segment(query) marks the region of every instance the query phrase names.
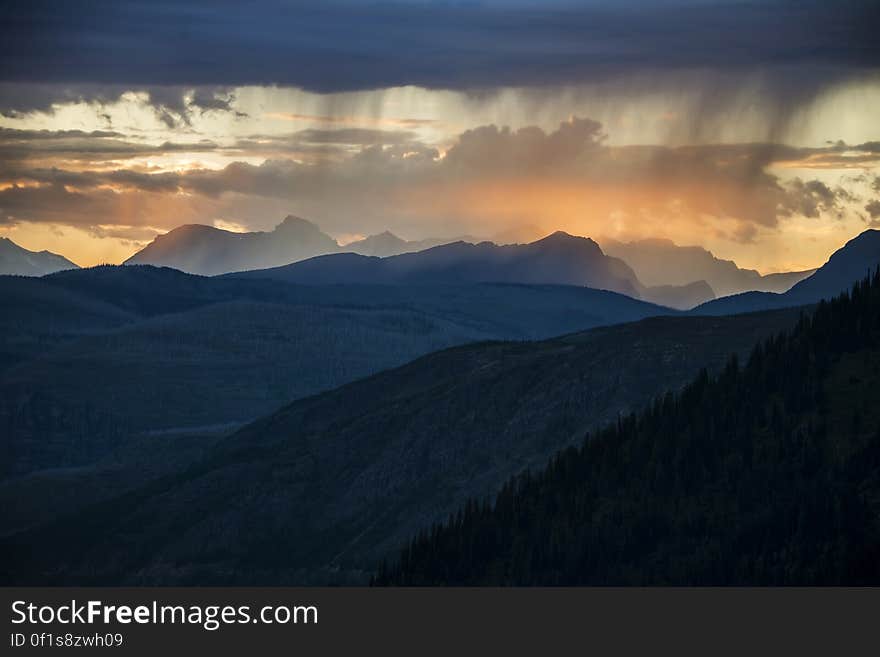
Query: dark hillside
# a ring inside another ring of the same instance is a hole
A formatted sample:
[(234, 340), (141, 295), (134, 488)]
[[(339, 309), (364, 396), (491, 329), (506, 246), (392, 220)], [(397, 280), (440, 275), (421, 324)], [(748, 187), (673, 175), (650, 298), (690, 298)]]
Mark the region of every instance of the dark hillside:
[(862, 585), (880, 582), (880, 294), (880, 272), (802, 319), (792, 331), (758, 344), (744, 365), (734, 357), (718, 375), (699, 374), (680, 394), (668, 393), (639, 414), (624, 415), (579, 446), (560, 451), (548, 468), (510, 480), (492, 504), (469, 501), (444, 523), (419, 534), (394, 565), (378, 574), (379, 584), (632, 585)]

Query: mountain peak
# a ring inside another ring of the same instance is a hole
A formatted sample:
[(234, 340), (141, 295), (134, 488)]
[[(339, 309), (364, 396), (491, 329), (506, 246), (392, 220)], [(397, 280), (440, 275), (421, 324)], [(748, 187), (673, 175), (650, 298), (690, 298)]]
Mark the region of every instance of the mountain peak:
[(271, 231), (251, 232), (232, 232), (207, 225), (193, 224), (179, 227), (157, 238), (126, 261), (125, 264), (149, 264), (172, 267), (191, 274), (213, 275), (250, 269), (259, 269), (287, 264), (317, 255), (338, 252), (338, 243), (311, 222), (293, 215), (289, 215)]
[(880, 239), (880, 230), (874, 229), (867, 229), (847, 242), (847, 243), (832, 255), (831, 258), (856, 250), (867, 249), (876, 249)]
[(590, 238), (573, 235), (562, 230), (558, 230), (543, 238), (531, 243), (533, 245), (570, 245), (587, 246), (601, 252), (598, 244)]
[(306, 229), (313, 231), (320, 231), (319, 227), (315, 224), (303, 218), (292, 215), (288, 215), (275, 227), (274, 231), (297, 229), (299, 230)]
[(62, 270), (78, 268), (76, 264), (64, 257), (47, 250), (37, 251), (32, 251), (20, 246), (10, 238), (0, 237), (0, 275), (11, 275), (40, 276)]

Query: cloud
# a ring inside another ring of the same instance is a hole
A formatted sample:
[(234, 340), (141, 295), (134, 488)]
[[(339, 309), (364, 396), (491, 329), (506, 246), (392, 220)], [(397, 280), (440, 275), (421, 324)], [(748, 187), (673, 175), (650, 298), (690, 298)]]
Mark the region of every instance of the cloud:
[[(281, 84), (322, 92), (379, 88), (410, 84), (431, 88), (479, 89), (595, 81), (636, 71), (702, 69), (733, 71), (780, 68), (781, 98), (877, 66), (880, 54), (873, 26), (878, 25), (878, 6), (867, 0), (843, 0), (833, 3), (780, 1), (761, 3), (744, 3), (636, 0), (625, 4), (553, 2), (413, 3), (312, 2), (268, 0), (258, 3), (146, 3), (135, 0), (10, 0), (4, 7), (10, 20), (0, 41), (0, 80), (156, 87)], [(199, 97), (198, 105), (221, 105), (216, 99)], [(173, 102), (160, 102), (173, 114)]]
[(29, 113), (40, 112), (51, 114), (64, 105), (82, 103), (95, 106), (110, 126), (112, 116), (102, 109), (128, 98), (136, 99), (140, 104), (150, 109), (159, 120), (169, 129), (190, 126), (194, 113), (219, 112), (231, 113), (235, 118), (243, 118), (248, 116), (235, 108), (235, 94), (229, 87), (212, 85), (207, 86), (118, 84), (67, 82), (4, 81), (0, 77), (0, 116), (8, 118), (25, 118)]
[(346, 128), (342, 129), (308, 129), (297, 132), (290, 136), (290, 143), (346, 144), (353, 145), (398, 144), (413, 142), (416, 138), (416, 133), (409, 131), (395, 131), (359, 128)]
[(873, 219), (880, 219), (880, 200), (873, 200), (865, 206), (865, 210), (869, 215)]
[[(852, 191), (817, 180), (797, 178), (785, 182), (767, 170), (780, 159), (797, 159), (820, 151), (773, 144), (714, 144), (681, 147), (608, 145), (604, 127), (594, 120), (572, 117), (550, 132), (533, 126), (516, 130), (489, 125), (462, 132), (445, 152), (414, 139), (410, 132), (352, 128), (309, 130), (234, 145), (233, 149), (278, 149), (279, 154), (258, 164), (236, 161), (221, 168), (155, 172), (119, 168), (112, 170), (71, 170), (7, 162), (0, 170), (0, 217), (7, 223), (22, 221), (97, 226), (113, 225), (174, 227), (189, 219), (208, 224), (218, 217), (254, 228), (267, 228), (291, 210), (320, 221), (327, 229), (339, 232), (362, 232), (404, 225), (424, 236), (453, 231), (480, 233), (488, 225), (500, 229), (520, 222), (598, 234), (611, 225), (625, 225), (628, 231), (647, 235), (658, 230), (708, 231), (734, 242), (752, 242), (761, 231), (776, 229), (783, 218), (841, 218), (858, 198)], [(71, 138), (97, 141), (96, 150), (113, 136), (24, 134), (8, 131), (0, 133), (0, 142), (29, 139), (30, 143), (51, 145)], [(300, 154), (308, 147), (332, 150), (333, 157), (312, 161), (291, 157), (284, 147)], [(186, 145), (165, 144), (152, 148), (172, 150)], [(831, 153), (846, 146), (835, 144), (824, 149)]]
[(605, 136), (599, 123), (590, 119), (573, 118), (559, 125), (557, 130), (549, 134), (536, 126), (526, 127), (515, 131), (493, 125), (485, 126), (464, 132), (446, 155), (444, 167), (472, 171), (519, 172), (531, 174), (540, 174), (551, 169), (568, 168), (597, 155)]
[(217, 143), (204, 139), (192, 142), (176, 142), (148, 143), (143, 141), (133, 142), (130, 137), (115, 131), (48, 130), (23, 130), (0, 128), (0, 161), (8, 170), (10, 162), (50, 158), (68, 158), (78, 161), (118, 160), (141, 156), (183, 152), (194, 153), (222, 150)]
[(837, 201), (840, 195), (846, 196), (845, 189), (838, 192), (819, 180), (802, 181), (799, 177), (787, 184), (787, 192), (784, 198), (783, 209), (784, 214), (798, 214), (815, 219), (823, 212), (830, 212), (838, 208)]
[(403, 118), (387, 117), (350, 116), (322, 115), (285, 112), (270, 112), (263, 114), (264, 118), (292, 121), (299, 121), (323, 124), (368, 125), (386, 125), (411, 128), (434, 125), (439, 122), (435, 119)]
[(99, 130), (89, 131), (85, 131), (76, 129), (68, 130), (25, 130), (4, 128), (0, 127), (0, 142), (27, 142), (69, 139), (73, 138), (82, 139), (102, 139), (120, 137), (125, 137), (122, 133), (111, 131), (103, 131)]

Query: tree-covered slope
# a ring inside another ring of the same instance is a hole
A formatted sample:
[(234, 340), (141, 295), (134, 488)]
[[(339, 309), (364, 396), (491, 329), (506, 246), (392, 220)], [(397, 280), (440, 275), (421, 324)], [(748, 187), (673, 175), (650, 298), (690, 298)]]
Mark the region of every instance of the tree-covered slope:
[[(381, 559), (396, 552), (400, 544), (421, 528), (440, 521), (470, 497), (494, 494), (509, 477), (525, 469), (542, 467), (557, 450), (580, 441), (583, 433), (643, 405), (664, 390), (681, 386), (704, 366), (716, 371), (732, 351), (746, 355), (754, 342), (796, 323), (799, 311), (788, 311), (718, 318), (660, 317), (620, 326), (602, 328), (541, 342), (483, 342), (435, 352), (408, 364), (293, 403), (222, 440), (200, 460), (168, 478), (125, 488), (131, 491), (36, 530), (15, 533), (0, 549), (13, 549), (1, 561), (14, 581), (32, 583), (316, 583), (366, 581)], [(46, 487), (51, 480), (37, 475), (0, 488), (0, 504), (21, 490), (53, 502)], [(73, 488), (69, 477), (54, 488)], [(62, 555), (52, 548), (60, 542), (67, 546)], [(76, 508), (62, 501), (66, 513)]]
[(560, 452), (545, 470), (511, 479), (492, 503), (468, 502), (444, 524), (419, 534), (405, 550), (397, 563), (379, 572), (377, 584), (432, 585), (741, 584), (745, 585), (876, 584), (880, 581), (880, 315), (880, 276), (879, 272), (852, 291), (820, 306), (788, 333), (759, 344), (743, 366), (735, 358), (715, 377), (702, 372), (680, 394), (666, 394), (640, 413), (623, 416), (579, 446)]

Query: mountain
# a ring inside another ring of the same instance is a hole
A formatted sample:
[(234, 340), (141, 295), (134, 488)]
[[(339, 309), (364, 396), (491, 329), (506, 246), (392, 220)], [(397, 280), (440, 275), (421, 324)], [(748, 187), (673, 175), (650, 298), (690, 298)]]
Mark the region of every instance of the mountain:
[(824, 298), (830, 298), (846, 290), (857, 280), (872, 273), (880, 264), (880, 231), (871, 229), (865, 231), (848, 242), (831, 256), (828, 261), (810, 277), (798, 283), (787, 292), (786, 296), (793, 301), (812, 302)]
[(127, 260), (124, 264), (147, 264), (170, 267), (189, 273), (204, 275), (213, 275), (281, 266), (325, 254), (354, 253), (371, 256), (384, 257), (419, 251), (453, 241), (441, 239), (428, 239), (416, 241), (404, 240), (387, 231), (352, 242), (343, 247), (309, 221), (289, 215), (273, 231), (238, 233), (198, 224), (184, 225), (154, 239), (150, 244)]
[(782, 295), (764, 292), (751, 292), (725, 297), (703, 304), (692, 311), (696, 314), (715, 315), (747, 312), (815, 303), (822, 299), (828, 299), (848, 289), (853, 283), (880, 266), (880, 231), (871, 229), (865, 231), (848, 242), (831, 256), (827, 262), (810, 276), (799, 282)]
[[(0, 542), (4, 580), (33, 583), (299, 583), (364, 582), (377, 563), (418, 530), (439, 521), (469, 497), (491, 494), (513, 474), (540, 466), (558, 449), (579, 442), (584, 432), (639, 407), (667, 388), (677, 388), (705, 366), (716, 372), (731, 351), (744, 354), (753, 342), (795, 323), (798, 310), (731, 317), (660, 317), (540, 342), (494, 342), (466, 345), (433, 353), (408, 364), (293, 403), (215, 443), (198, 460), (178, 465), (172, 474), (144, 483), (141, 474), (127, 484), (125, 467), (80, 477), (73, 499), (115, 480), (118, 493), (77, 510), (52, 491), (75, 489), (70, 476), (53, 487), (34, 477), (14, 480), (0, 490), (0, 501), (26, 495), (29, 510), (39, 499), (76, 512), (11, 534)], [(52, 547), (65, 544), (63, 554)]]
[(233, 274), (237, 277), (269, 278), (310, 285), (343, 284), (463, 284), (481, 282), (576, 285), (618, 292), (638, 299), (642, 287), (632, 270), (620, 260), (606, 256), (593, 240), (558, 232), (530, 244), (498, 246), (490, 242), (475, 244), (460, 242), (439, 246), (415, 253), (380, 258), (348, 254), (322, 256), (278, 268)]
[(214, 275), (228, 272), (277, 266), (321, 254), (339, 252), (338, 244), (311, 222), (291, 215), (285, 218), (272, 232), (237, 233), (199, 224), (185, 225), (157, 237), (143, 249), (127, 260), (124, 264), (148, 264), (171, 267), (185, 272), (206, 275)]
[(408, 249), (409, 243), (388, 231), (386, 231), (380, 234), (369, 236), (363, 239), (352, 242), (341, 248), (349, 252), (370, 256), (384, 257), (401, 254), (411, 250), (415, 251), (421, 249)]
[(653, 303), (681, 310), (688, 310), (715, 298), (714, 290), (703, 280), (685, 285), (677, 286), (671, 285), (657, 286), (645, 288), (641, 294), (642, 298)]
[(455, 241), (472, 241), (468, 239), (462, 239), (458, 240), (430, 239), (415, 241), (408, 241), (400, 238), (387, 230), (380, 234), (369, 236), (361, 240), (354, 241), (340, 248), (341, 251), (349, 252), (369, 256), (385, 257), (420, 251), (437, 246)]
[(38, 252), (28, 250), (21, 247), (8, 238), (0, 238), (0, 275), (37, 276), (41, 276), (58, 271), (78, 268), (76, 264), (62, 256), (45, 250)]
[(20, 474), (50, 467), (81, 466), (142, 434), (229, 430), (300, 398), (400, 365), (435, 350), (474, 341), (542, 339), (580, 329), (635, 320), (672, 311), (618, 294), (578, 287), (495, 284), (371, 286), (298, 286), (274, 280), (195, 276), (168, 268), (129, 265), (97, 267), (54, 274), (38, 279), (0, 276), (0, 331), (0, 448), (6, 456), (0, 474)]
[(679, 246), (670, 240), (658, 239), (648, 239), (629, 242), (621, 242), (611, 239), (603, 239), (599, 241), (605, 253), (623, 259), (635, 272), (639, 279), (648, 286), (683, 286), (699, 281), (705, 281), (716, 296), (722, 297), (747, 291), (785, 292), (799, 281), (809, 276), (814, 270), (766, 275), (762, 276), (757, 271), (739, 268), (733, 261), (719, 259), (708, 250), (695, 246)]
[(376, 583), (400, 585), (878, 585), (880, 574), (880, 271), (846, 294), (820, 306), (790, 333), (759, 343), (743, 367), (733, 358), (718, 375), (700, 374), (678, 394), (666, 394), (638, 414), (623, 416), (577, 446), (559, 452), (545, 469), (510, 480), (491, 503), (472, 498), (442, 524), (423, 531), (405, 547), (398, 561), (380, 572)]

